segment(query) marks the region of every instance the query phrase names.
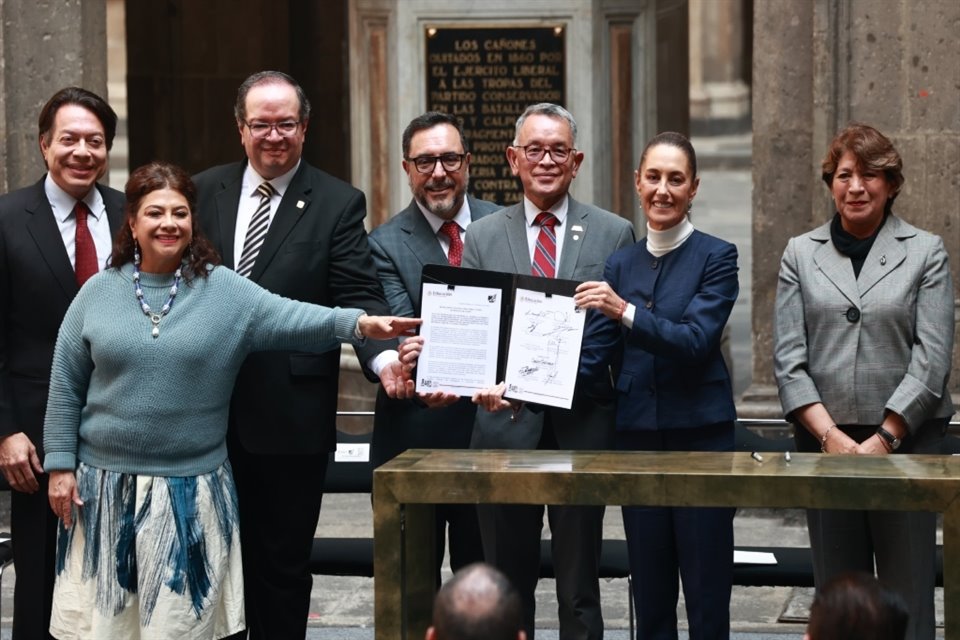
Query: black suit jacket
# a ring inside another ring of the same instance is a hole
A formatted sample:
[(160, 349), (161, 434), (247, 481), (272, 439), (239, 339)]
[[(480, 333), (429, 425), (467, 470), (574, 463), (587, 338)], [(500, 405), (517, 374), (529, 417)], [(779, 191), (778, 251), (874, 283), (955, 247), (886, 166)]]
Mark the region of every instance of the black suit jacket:
[[(55, 218), (46, 195), (43, 178), (35, 184), (0, 197), (0, 437), (23, 431), (37, 447), (39, 458), (43, 461), (42, 432), (53, 353), (60, 325), (67, 309), (78, 291), (74, 269), (69, 259)], [(97, 184), (105, 204), (111, 233), (115, 233), (121, 224), (125, 199), (122, 192)]]
[[(281, 200), (251, 274), (251, 280), (283, 297), (333, 307), (360, 308), (372, 315), (390, 314), (377, 278), (364, 232), (365, 196), (358, 190), (303, 161)], [(335, 449), (340, 349), (324, 353), (266, 352), (250, 354), (238, 374), (231, 406), (231, 423), (244, 447), (253, 453), (274, 454), (315, 453)], [(198, 192), (198, 213), (203, 229), (222, 256), (225, 266), (233, 268), (237, 257), (233, 255), (237, 213), (246, 161), (209, 169), (194, 177)], [(362, 365), (379, 351), (397, 344), (369, 342), (356, 350)]]
[[(447, 264), (447, 259), (435, 233), (415, 202), (411, 201), (410, 206), (370, 233), (369, 240), (379, 278), (383, 285), (393, 315), (413, 316), (419, 307), (422, 267), (428, 264)], [(468, 448), (476, 409), (468, 397), (449, 407), (430, 409), (413, 400), (399, 400), (388, 398), (382, 388), (378, 391), (372, 445), (372, 462), (376, 467), (409, 448)], [(468, 197), (472, 223), (500, 208), (496, 204)]]

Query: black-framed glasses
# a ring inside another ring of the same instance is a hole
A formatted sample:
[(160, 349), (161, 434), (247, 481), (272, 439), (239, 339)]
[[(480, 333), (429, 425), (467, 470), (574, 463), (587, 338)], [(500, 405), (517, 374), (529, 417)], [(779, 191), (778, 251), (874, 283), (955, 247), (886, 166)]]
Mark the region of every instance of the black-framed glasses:
[(444, 170), (450, 172), (457, 171), (461, 168), (463, 160), (467, 154), (447, 153), (437, 156), (420, 156), (413, 158), (406, 158), (408, 162), (412, 162), (420, 174), (428, 174), (433, 173), (437, 162), (440, 162)]
[(245, 122), (245, 124), (255, 138), (265, 138), (269, 136), (272, 130), (276, 130), (281, 137), (289, 137), (294, 135), (298, 129), (300, 121), (285, 121), (277, 123), (253, 122)]
[(532, 163), (539, 163), (544, 157), (548, 152), (555, 163), (561, 164), (565, 163), (572, 154), (576, 152), (576, 149), (563, 146), (553, 147), (545, 147), (535, 144), (529, 145), (514, 145), (514, 147), (523, 150), (526, 159)]

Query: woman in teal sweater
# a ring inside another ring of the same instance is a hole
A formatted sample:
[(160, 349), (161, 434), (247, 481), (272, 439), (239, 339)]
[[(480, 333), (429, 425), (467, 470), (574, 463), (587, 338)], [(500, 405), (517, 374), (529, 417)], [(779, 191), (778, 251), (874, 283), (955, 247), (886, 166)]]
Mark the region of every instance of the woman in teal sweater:
[(244, 629), (242, 573), (235, 492), (225, 443), (230, 396), (237, 371), (249, 352), (261, 350), (331, 350), (346, 342), (394, 337), (414, 327), (416, 320), (365, 315), (361, 310), (330, 308), (284, 299), (223, 267), (194, 219), (195, 188), (186, 172), (170, 164), (154, 163), (135, 170), (126, 186), (126, 223), (116, 237), (110, 267), (86, 283), (69, 309), (60, 330), (54, 357), (44, 434), (45, 468), (50, 474), (50, 505), (61, 519), (51, 634), (59, 638), (221, 638)]

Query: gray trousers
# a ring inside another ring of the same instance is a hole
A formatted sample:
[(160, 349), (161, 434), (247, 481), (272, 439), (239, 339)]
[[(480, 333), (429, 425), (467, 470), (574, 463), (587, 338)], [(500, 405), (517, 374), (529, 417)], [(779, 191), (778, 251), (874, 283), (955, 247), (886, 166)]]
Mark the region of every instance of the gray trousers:
[[(936, 514), (927, 512), (833, 510), (812, 509), (807, 511), (808, 530), (813, 554), (815, 582), (818, 589), (836, 575), (849, 571), (862, 571), (876, 575), (883, 582), (902, 596), (907, 605), (910, 616), (906, 638), (910, 640), (933, 640), (935, 636), (934, 594), (936, 571)], [(914, 436), (906, 438), (896, 453), (941, 454), (946, 420), (933, 420), (922, 425)], [(801, 451), (819, 451), (819, 444), (801, 426), (797, 426), (796, 447)], [(872, 436), (877, 427), (839, 427), (858, 442)]]

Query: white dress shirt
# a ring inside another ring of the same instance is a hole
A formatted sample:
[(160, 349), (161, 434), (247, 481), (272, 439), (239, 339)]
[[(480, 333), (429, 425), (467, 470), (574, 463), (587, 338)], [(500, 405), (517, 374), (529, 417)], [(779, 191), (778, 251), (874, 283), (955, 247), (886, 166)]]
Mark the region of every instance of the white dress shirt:
[[(75, 238), (76, 234), (76, 218), (74, 211), (77, 200), (57, 185), (48, 172), (44, 182), (44, 189), (58, 226), (70, 263), (76, 268)], [(87, 220), (87, 225), (96, 247), (98, 271), (104, 269), (112, 251), (112, 239), (104, 201), (98, 189), (94, 186), (83, 199), (90, 211)]]

